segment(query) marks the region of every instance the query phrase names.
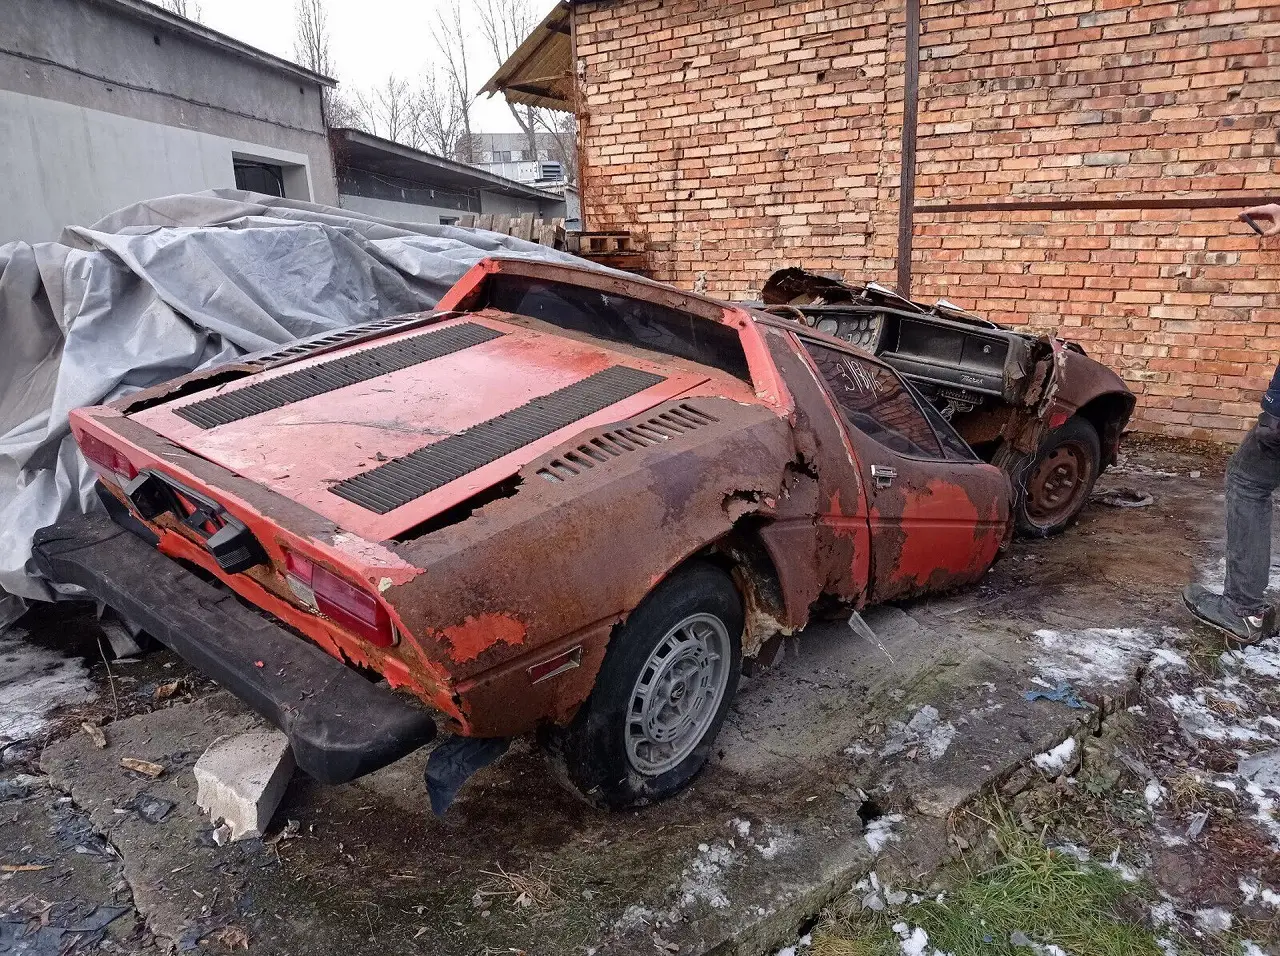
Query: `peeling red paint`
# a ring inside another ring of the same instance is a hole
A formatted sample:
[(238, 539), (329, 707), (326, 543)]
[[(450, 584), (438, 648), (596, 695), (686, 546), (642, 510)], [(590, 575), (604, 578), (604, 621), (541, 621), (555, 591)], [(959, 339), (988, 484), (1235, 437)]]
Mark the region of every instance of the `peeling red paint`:
[(475, 660), (483, 652), (498, 643), (514, 646), (522, 644), (527, 634), (527, 629), (520, 621), (510, 616), (497, 613), (487, 613), (468, 617), (462, 623), (443, 629), (442, 634), (450, 649), (449, 653), (453, 660), (462, 663)]

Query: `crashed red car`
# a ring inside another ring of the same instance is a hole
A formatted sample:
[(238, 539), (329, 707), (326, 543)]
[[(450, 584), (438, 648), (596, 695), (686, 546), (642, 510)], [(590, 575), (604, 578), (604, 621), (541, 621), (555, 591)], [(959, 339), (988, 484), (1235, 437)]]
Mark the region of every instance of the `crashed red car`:
[(432, 312), (382, 320), (198, 373), (71, 416), (74, 435), (98, 474), (106, 513), (67, 520), (38, 534), (35, 559), (46, 577), (82, 588), (230, 689), (289, 735), (299, 766), (322, 782), (343, 782), (396, 760), (433, 739), (438, 720), (463, 738), (505, 738), (537, 731), (574, 786), (599, 805), (631, 807), (675, 792), (701, 768), (735, 692), (744, 659), (764, 657), (822, 605), (849, 608), (969, 584), (982, 576), (1011, 532), (1011, 488), (891, 366), (841, 341), (782, 319), (598, 271), (491, 258), (473, 268)]
[(836, 336), (878, 356), (901, 373), (947, 419), (984, 460), (998, 465), (1012, 478), (1014, 523), (1019, 535), (1042, 538), (1061, 532), (1078, 518), (1100, 473), (1116, 460), (1121, 436), (1137, 399), (1116, 373), (1086, 355), (1079, 345), (1055, 336), (1012, 330), (965, 311), (944, 299), (932, 304), (910, 300), (876, 283), (854, 284), (794, 267), (776, 271), (761, 289), (766, 310)]

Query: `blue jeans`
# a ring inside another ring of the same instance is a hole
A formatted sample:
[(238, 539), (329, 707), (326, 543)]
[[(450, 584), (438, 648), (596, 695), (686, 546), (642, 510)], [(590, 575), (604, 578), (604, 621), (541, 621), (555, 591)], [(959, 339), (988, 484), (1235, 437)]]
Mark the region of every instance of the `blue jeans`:
[(1280, 419), (1264, 412), (1231, 458), (1226, 475), (1226, 575), (1224, 595), (1231, 610), (1243, 616), (1256, 614), (1266, 608), (1264, 596), (1269, 581), (1272, 532), (1273, 493), (1280, 484)]

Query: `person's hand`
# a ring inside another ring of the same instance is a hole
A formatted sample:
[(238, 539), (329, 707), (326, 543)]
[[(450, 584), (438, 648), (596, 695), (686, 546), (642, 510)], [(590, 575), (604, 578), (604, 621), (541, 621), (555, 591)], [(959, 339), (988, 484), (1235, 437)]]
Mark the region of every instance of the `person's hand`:
[(1271, 203), (1250, 208), (1240, 213), (1239, 218), (1246, 223), (1260, 235), (1266, 237), (1280, 234), (1280, 203)]

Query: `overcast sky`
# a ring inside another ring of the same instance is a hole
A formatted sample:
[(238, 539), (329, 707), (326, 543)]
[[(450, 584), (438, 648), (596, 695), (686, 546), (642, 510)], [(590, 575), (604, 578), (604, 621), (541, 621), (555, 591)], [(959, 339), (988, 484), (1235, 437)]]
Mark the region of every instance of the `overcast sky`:
[[(337, 65), (336, 76), (343, 88), (375, 86), (390, 74), (415, 79), (435, 57), (430, 29), (440, 0), (327, 0), (332, 53)], [(294, 0), (200, 0), (201, 21), (209, 27), (278, 56), (293, 60)], [(478, 131), (514, 131), (518, 129), (500, 96), (480, 98), (473, 112), (473, 128)], [(476, 27), (470, 61), (472, 82), (478, 89), (498, 67)], [(556, 0), (530, 0), (539, 20), (554, 6)], [(463, 8), (469, 15), (472, 5), (464, 0)]]

